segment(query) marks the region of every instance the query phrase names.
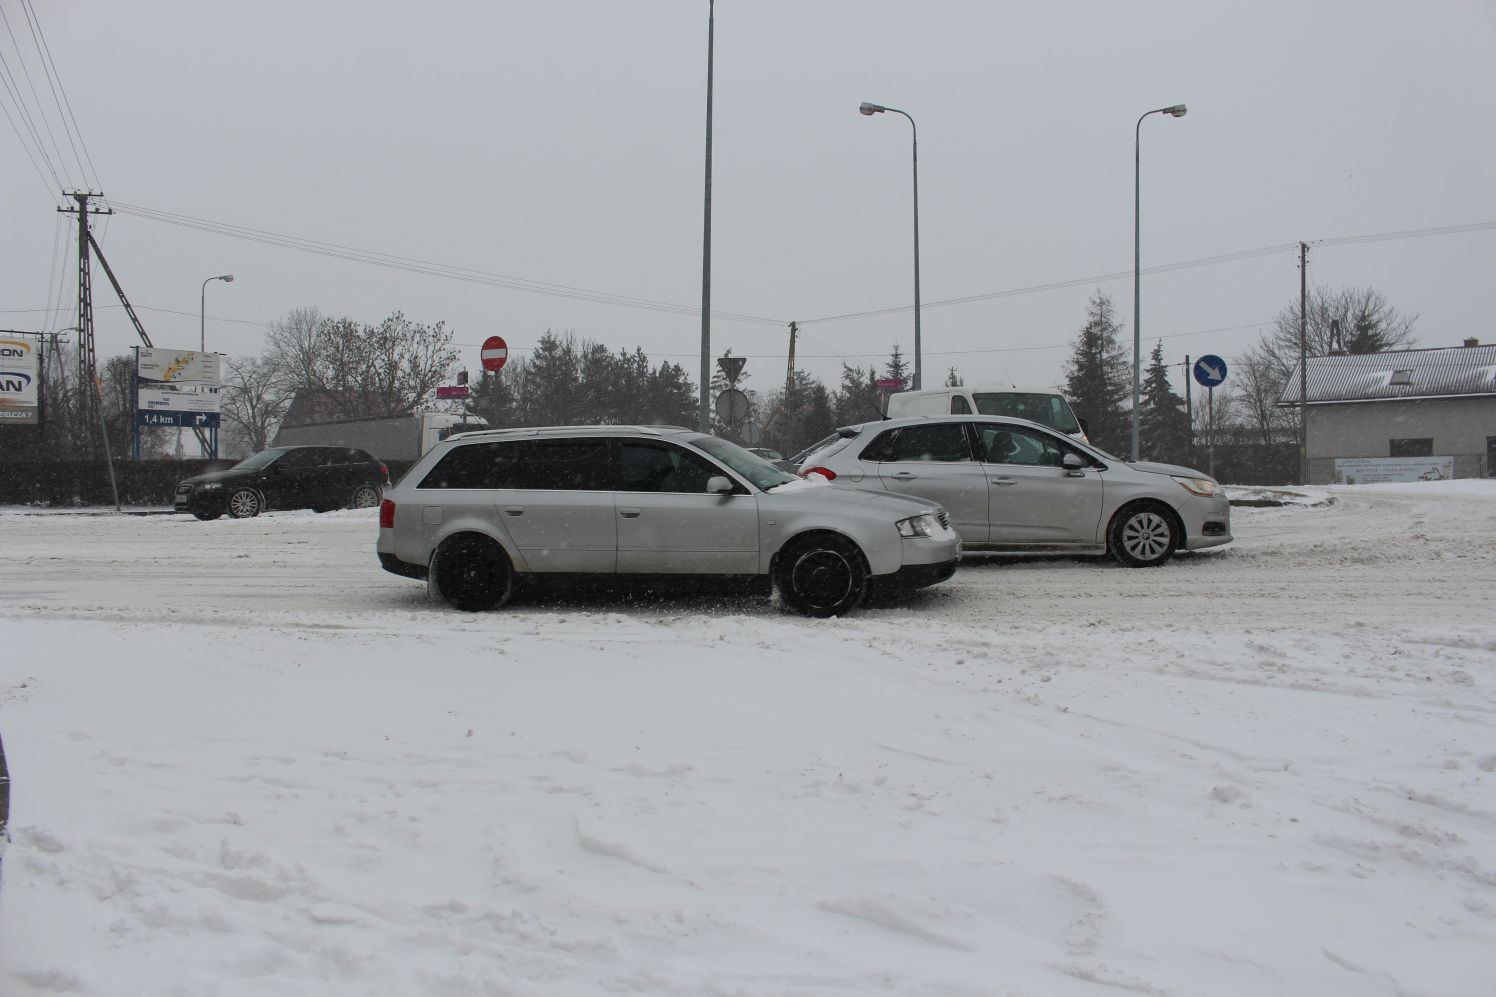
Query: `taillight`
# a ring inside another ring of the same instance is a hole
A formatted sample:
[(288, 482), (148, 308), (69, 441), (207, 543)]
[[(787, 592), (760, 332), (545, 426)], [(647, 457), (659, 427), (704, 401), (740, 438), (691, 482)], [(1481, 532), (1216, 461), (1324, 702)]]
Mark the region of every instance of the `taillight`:
[(389, 471), (387, 465), (381, 464), (379, 468), (379, 472), (387, 481), (389, 477)]
[(812, 474), (816, 474), (822, 476), (828, 481), (832, 481), (837, 477), (836, 473), (828, 468), (821, 466), (810, 466), (812, 467), (803, 468), (797, 472), (800, 477), (807, 477)]
[(381, 501), (379, 516), (379, 525), (381, 529), (391, 529), (394, 527), (395, 511), (396, 505), (393, 500), (385, 499)]

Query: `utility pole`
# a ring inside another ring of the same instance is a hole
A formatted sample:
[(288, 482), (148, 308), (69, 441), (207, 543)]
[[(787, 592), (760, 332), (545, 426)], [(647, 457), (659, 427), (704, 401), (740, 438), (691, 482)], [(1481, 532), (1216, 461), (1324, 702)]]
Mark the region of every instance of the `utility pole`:
[(702, 280), (699, 432), (706, 434), (711, 432), (711, 413), (710, 384), (711, 378), (710, 331), (711, 231), (713, 70), (714, 56), (714, 0), (709, 0), (709, 13), (707, 67), (704, 201), (703, 224), (703, 263)]
[(789, 340), (786, 382), (783, 407), (786, 425), (784, 445), (790, 450), (794, 449), (793, 431), (794, 427), (794, 411), (795, 356), (798, 327), (797, 322), (793, 321), (789, 323)]
[(1195, 440), (1193, 426), (1192, 393), (1191, 384), (1192, 378), (1192, 369), (1189, 355), (1185, 355), (1184, 364), (1184, 379), (1186, 394), (1186, 410), (1189, 423), (1189, 453), (1192, 466), (1195, 460)]
[[(103, 195), (88, 192), (75, 192), (69, 195), (77, 204), (77, 208), (58, 208), (58, 212), (76, 214), (78, 218), (78, 312), (77, 319), (78, 343), (77, 376), (80, 426), (91, 426), (94, 422), (99, 400), (94, 390), (88, 390), (96, 384), (96, 353), (92, 314), (90, 263), (89, 199)], [(93, 214), (113, 214), (112, 209), (95, 210)]]
[(1299, 244), (1301, 279), (1300, 316), (1300, 449), (1301, 484), (1305, 485), (1309, 484), (1309, 470), (1307, 450), (1307, 260), (1308, 246), (1302, 240)]

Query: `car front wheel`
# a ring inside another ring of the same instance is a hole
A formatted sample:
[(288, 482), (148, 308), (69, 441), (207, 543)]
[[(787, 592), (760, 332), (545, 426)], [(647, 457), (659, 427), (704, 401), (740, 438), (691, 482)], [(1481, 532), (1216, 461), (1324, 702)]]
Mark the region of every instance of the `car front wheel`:
[(227, 501), (227, 510), (230, 517), (238, 519), (256, 517), (263, 509), (263, 501), (257, 490), (250, 488), (240, 488), (230, 494)]
[(432, 594), (443, 599), (456, 609), (467, 612), (481, 612), (504, 605), (512, 593), (514, 572), (506, 554), (500, 546), (490, 538), (473, 534), (459, 534), (443, 542), (433, 555), (427, 576)]
[(1171, 558), (1179, 543), (1179, 536), (1173, 516), (1161, 505), (1148, 503), (1125, 507), (1114, 517), (1108, 534), (1108, 551), (1117, 562), (1128, 567), (1150, 567), (1164, 564)]
[(351, 499), (351, 507), (355, 509), (361, 509), (377, 507), (381, 500), (381, 491), (377, 486), (370, 484), (363, 484), (356, 489)]
[(836, 535), (818, 535), (794, 542), (780, 553), (776, 568), (776, 581), (782, 602), (803, 615), (815, 617), (840, 616), (856, 608), (865, 597), (868, 581), (868, 570), (860, 550), (850, 541)]

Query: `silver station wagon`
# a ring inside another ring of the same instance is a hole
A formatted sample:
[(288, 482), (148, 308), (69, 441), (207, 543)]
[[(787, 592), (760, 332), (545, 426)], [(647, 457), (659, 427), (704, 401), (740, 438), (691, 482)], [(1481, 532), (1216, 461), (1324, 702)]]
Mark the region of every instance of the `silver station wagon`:
[(1125, 461), (1053, 429), (1024, 419), (974, 415), (901, 418), (846, 427), (803, 460), (798, 473), (822, 477), (852, 489), (880, 489), (936, 500), (948, 511), (966, 550), (1006, 553), (1060, 552), (1078, 554), (1110, 554), (1118, 563), (1133, 567), (1162, 565), (1178, 550), (1197, 550), (1231, 542), (1229, 503), (1217, 481), (1199, 471), (1175, 465)]
[(593, 426), (483, 431), (453, 437), (431, 449), (383, 498), (377, 553), (386, 571), (426, 580), (433, 594), (461, 610), (479, 611), (501, 606), (517, 582), (582, 575), (742, 578), (772, 583), (784, 605), (810, 616), (837, 616), (857, 607), (870, 586), (916, 588), (945, 580), (953, 574), (961, 545), (943, 508), (926, 498), (839, 489), (795, 477), (731, 442), (680, 427)]

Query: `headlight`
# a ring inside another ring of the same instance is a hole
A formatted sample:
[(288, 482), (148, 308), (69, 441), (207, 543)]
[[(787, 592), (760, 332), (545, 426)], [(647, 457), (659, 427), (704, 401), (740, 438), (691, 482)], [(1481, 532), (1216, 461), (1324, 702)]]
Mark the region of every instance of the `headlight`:
[(196, 486), (196, 489), (204, 491), (219, 489), (223, 486), (221, 482), (210, 482), (208, 483), (203, 483)]
[(1192, 494), (1199, 496), (1212, 497), (1220, 493), (1220, 485), (1215, 481), (1208, 478), (1199, 478), (1183, 476), (1172, 476), (1174, 480)]
[(938, 526), (933, 517), (927, 514), (923, 514), (898, 521), (896, 525), (900, 536), (905, 538), (932, 537), (938, 532)]

